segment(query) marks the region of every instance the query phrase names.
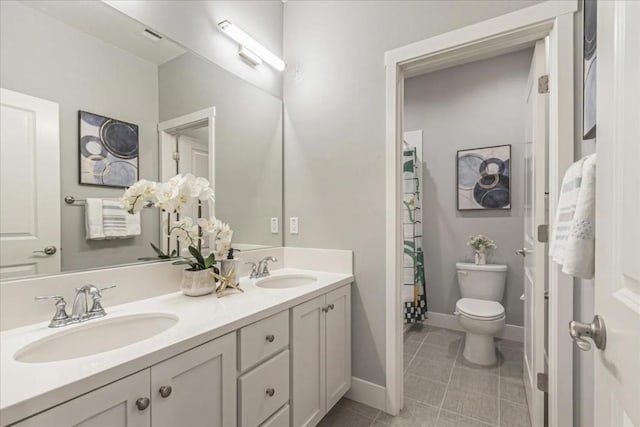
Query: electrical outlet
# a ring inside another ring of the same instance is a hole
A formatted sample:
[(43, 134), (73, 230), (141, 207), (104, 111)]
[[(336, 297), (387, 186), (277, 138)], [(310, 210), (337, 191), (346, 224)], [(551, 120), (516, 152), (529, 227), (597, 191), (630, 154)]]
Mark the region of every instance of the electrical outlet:
[(299, 232), (299, 222), (298, 217), (290, 217), (290, 231), (289, 229), (290, 234), (298, 234)]
[(279, 228), (278, 223), (278, 217), (271, 217), (270, 222), (270, 230), (272, 234), (277, 234), (279, 230), (277, 229)]

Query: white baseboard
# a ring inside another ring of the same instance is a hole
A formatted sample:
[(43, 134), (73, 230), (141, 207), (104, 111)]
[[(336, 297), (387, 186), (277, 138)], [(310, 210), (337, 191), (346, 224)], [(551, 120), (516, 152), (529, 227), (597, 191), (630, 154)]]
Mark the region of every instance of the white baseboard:
[(352, 377), (351, 382), (351, 387), (345, 396), (350, 399), (382, 411), (386, 411), (386, 388), (384, 387), (356, 377)]
[[(448, 314), (432, 312), (427, 312), (427, 317), (425, 324), (454, 330), (463, 331), (465, 330), (460, 326), (457, 316)], [(519, 342), (524, 342), (524, 328), (520, 326), (512, 325), (507, 324), (500, 334), (496, 335), (496, 337)]]

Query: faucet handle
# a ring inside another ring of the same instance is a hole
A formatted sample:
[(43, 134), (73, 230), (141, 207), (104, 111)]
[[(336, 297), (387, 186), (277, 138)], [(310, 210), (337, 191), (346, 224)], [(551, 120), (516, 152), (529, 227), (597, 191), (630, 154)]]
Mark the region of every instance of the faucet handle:
[(66, 302), (62, 296), (56, 295), (52, 296), (36, 296), (34, 301), (44, 301), (52, 299), (56, 299), (55, 300), (56, 311), (48, 327), (58, 327), (66, 325), (69, 318), (68, 314), (66, 312)]
[(249, 277), (252, 278), (252, 279), (257, 277), (257, 272), (258, 267), (256, 263), (254, 262), (245, 262), (246, 265), (251, 265), (251, 271)]
[(91, 295), (93, 303), (91, 308), (89, 311), (94, 317), (96, 314), (102, 316), (107, 314), (101, 304), (101, 300), (102, 296), (101, 291), (111, 289), (116, 287), (116, 285), (112, 285), (101, 288), (98, 288), (93, 285), (88, 285), (90, 286), (89, 290), (89, 294)]

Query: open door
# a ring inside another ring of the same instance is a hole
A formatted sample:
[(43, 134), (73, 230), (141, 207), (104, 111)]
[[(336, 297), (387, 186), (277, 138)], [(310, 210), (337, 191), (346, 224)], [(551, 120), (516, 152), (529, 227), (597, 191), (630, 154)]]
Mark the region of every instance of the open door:
[(523, 376), (532, 427), (542, 427), (544, 423), (544, 393), (537, 388), (537, 374), (545, 371), (544, 318), (545, 320), (544, 297), (546, 274), (545, 262), (547, 251), (546, 239), (538, 235), (538, 227), (547, 223), (547, 214), (545, 196), (547, 186), (546, 171), (546, 115), (547, 95), (544, 83), (546, 66), (545, 61), (545, 42), (541, 40), (536, 42), (529, 74), (526, 99), (527, 111), (525, 143), (524, 216), (524, 247), (516, 252), (524, 257), (524, 355)]
[(53, 102), (5, 89), (0, 89), (0, 206), (2, 222), (0, 229), (0, 279), (9, 279), (40, 274), (52, 274), (61, 271), (60, 239), (60, 174), (59, 121), (58, 104)]
[[(597, 113), (596, 219), (595, 312), (604, 322), (601, 333), (607, 338), (595, 355), (594, 392), (594, 426), (640, 427), (640, 174), (638, 170), (640, 155), (640, 62), (640, 2), (632, 1), (620, 2), (598, 2), (598, 38)], [(592, 319), (577, 319), (588, 322)]]

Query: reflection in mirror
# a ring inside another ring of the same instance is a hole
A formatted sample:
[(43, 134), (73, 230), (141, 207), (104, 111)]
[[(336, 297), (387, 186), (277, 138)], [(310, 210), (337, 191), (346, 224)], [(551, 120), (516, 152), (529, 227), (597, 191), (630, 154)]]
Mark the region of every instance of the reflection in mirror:
[[(1, 228), (0, 279), (126, 264), (154, 255), (149, 243), (160, 245), (160, 214), (158, 209), (142, 209), (138, 224), (127, 224), (126, 236), (87, 238), (94, 221), (86, 221), (95, 211), (95, 200), (103, 203), (102, 210), (109, 209), (109, 199), (118, 199), (125, 189), (101, 184), (123, 184), (122, 178), (96, 179), (94, 185), (81, 184), (81, 166), (98, 177), (117, 172), (118, 151), (99, 142), (103, 123), (95, 124), (95, 136), (83, 147), (80, 142), (79, 110), (137, 127), (137, 144), (136, 160), (128, 163), (138, 171), (134, 179), (165, 180), (177, 173), (188, 172), (211, 179), (216, 198), (211, 214), (232, 226), (235, 246), (247, 249), (282, 245), (282, 233), (272, 234), (269, 227), (271, 217), (282, 219), (282, 101), (167, 39), (102, 2), (46, 1), (1, 1), (0, 6), (0, 84), (2, 88), (1, 149)], [(73, 204), (64, 203), (65, 196), (76, 198)]]

